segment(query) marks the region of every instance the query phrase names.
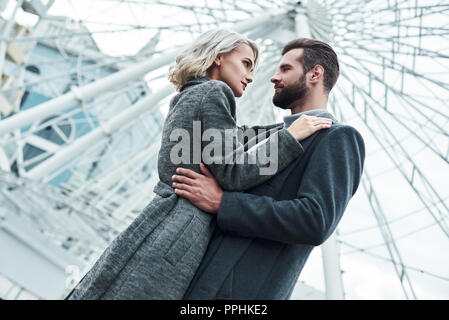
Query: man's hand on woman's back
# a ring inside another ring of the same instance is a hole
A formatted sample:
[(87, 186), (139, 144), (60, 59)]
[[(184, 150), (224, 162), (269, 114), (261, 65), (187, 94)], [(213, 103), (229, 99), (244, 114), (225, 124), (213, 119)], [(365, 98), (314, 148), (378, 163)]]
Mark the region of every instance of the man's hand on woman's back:
[(201, 162), (200, 169), (203, 174), (200, 174), (188, 169), (182, 168), (178, 168), (175, 175), (172, 177), (173, 183), (172, 185), (177, 195), (187, 199), (194, 205), (205, 212), (217, 214), (218, 212), (223, 194), (223, 191), (210, 171)]

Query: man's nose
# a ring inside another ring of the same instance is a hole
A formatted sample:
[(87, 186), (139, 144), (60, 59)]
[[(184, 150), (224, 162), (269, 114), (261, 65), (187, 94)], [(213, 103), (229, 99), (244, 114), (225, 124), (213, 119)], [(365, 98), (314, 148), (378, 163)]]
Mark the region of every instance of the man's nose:
[(280, 79), (278, 75), (279, 74), (275, 74), (275, 76), (274, 74), (270, 80), (272, 83), (276, 83), (280, 81)]

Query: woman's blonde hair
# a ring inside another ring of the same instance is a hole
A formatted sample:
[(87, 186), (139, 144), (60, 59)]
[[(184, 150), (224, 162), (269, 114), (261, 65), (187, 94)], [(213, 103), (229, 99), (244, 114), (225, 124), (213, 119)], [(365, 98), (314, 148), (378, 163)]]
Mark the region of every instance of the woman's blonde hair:
[(248, 44), (252, 49), (254, 53), (254, 70), (257, 65), (258, 57), (258, 49), (256, 44), (244, 36), (235, 32), (222, 29), (213, 29), (202, 34), (195, 40), (191, 46), (183, 51), (176, 59), (174, 64), (169, 68), (169, 80), (175, 86), (178, 91), (188, 80), (204, 76), (206, 76), (206, 72), (212, 65), (216, 57), (220, 54), (228, 53), (236, 49), (242, 44)]

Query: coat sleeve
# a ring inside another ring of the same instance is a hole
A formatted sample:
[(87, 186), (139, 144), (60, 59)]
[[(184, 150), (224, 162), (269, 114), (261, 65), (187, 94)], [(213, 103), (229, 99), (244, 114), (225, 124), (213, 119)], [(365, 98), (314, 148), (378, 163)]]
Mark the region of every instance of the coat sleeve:
[(239, 126), (240, 130), (244, 131), (247, 130), (253, 130), (257, 132), (259, 130), (265, 130), (278, 129), (282, 129), (284, 125), (283, 123), (275, 123), (277, 124), (262, 125), (250, 126), (252, 127), (245, 125)]
[(343, 126), (332, 131), (320, 141), (310, 158), (304, 172), (302, 180), (297, 182), (298, 186), (296, 199), (277, 201), (270, 197), (237, 192), (225, 192), (223, 196), (217, 217), (218, 228), (232, 235), (247, 237), (257, 237), (287, 243), (314, 245), (320, 245), (332, 234), (342, 216), (349, 201), (356, 191), (362, 175), (365, 153), (364, 143), (361, 136), (353, 127)]
[(200, 107), (200, 115), (202, 130), (202, 141), (201, 145), (202, 155), (202, 161), (214, 175), (217, 181), (223, 189), (231, 191), (242, 191), (248, 189), (268, 180), (275, 174), (284, 168), (303, 153), (302, 145), (285, 129), (278, 130), (265, 139), (259, 135), (255, 138), (250, 138), (249, 141), (258, 141), (258, 143), (246, 148), (244, 142), (237, 139), (238, 127), (235, 121), (235, 101), (231, 89), (225, 84), (218, 81), (211, 81), (211, 87), (202, 100)]

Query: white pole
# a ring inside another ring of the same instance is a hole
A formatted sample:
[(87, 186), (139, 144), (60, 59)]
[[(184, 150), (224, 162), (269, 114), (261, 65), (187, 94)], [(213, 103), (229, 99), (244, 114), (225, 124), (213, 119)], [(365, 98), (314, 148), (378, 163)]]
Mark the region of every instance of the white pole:
[(302, 6), (298, 8), (296, 16), (295, 23), (296, 34), (300, 37), (310, 38), (311, 36), (310, 29), (307, 17), (306, 12), (305, 6)]
[[(1, 136), (32, 123), (46, 118), (51, 115), (58, 113), (70, 107), (78, 104), (80, 100), (88, 100), (102, 92), (111, 90), (132, 80), (139, 79), (149, 72), (167, 64), (173, 62), (180, 50), (172, 51), (152, 60), (142, 62), (101, 79), (81, 87), (74, 87), (72, 91), (34, 107), (23, 111), (0, 122), (0, 136)], [(233, 29), (242, 33), (253, 29), (269, 21), (273, 22), (278, 20), (285, 16), (288, 10), (278, 10), (235, 25)]]
[(83, 152), (91, 146), (106, 138), (119, 129), (125, 124), (141, 115), (141, 114), (150, 110), (155, 107), (160, 100), (166, 97), (174, 91), (172, 84), (165, 86), (165, 87), (153, 95), (141, 99), (133, 105), (114, 117), (72, 143), (62, 148), (53, 156), (24, 174), (27, 177), (37, 179), (44, 177), (64, 164)]
[(33, 122), (41, 120), (53, 114), (60, 112), (69, 107), (78, 104), (79, 100), (87, 100), (104, 91), (111, 90), (118, 86), (125, 84), (129, 81), (136, 79), (155, 69), (172, 61), (175, 53), (169, 53), (153, 60), (143, 62), (86, 85), (82, 87), (72, 87), (72, 91), (34, 107), (21, 112), (0, 122), (0, 136), (27, 125)]
[(142, 203), (147, 204), (151, 200), (154, 195), (152, 191), (159, 179), (159, 178), (156, 174), (151, 176), (148, 180), (136, 186), (137, 192), (128, 199), (112, 212), (112, 215), (118, 219), (122, 219), (134, 209), (142, 205)]
[[(344, 299), (343, 289), (339, 259), (339, 254), (336, 239), (336, 233), (334, 232), (321, 247), (325, 282), (326, 296), (327, 300), (340, 300)], [(299, 37), (311, 38), (310, 29), (307, 16), (307, 4), (303, 0), (303, 5), (298, 8), (295, 23), (296, 32)]]
[(153, 143), (149, 144), (137, 153), (131, 156), (122, 163), (116, 168), (112, 169), (104, 175), (98, 178), (90, 180), (78, 187), (73, 193), (75, 196), (92, 191), (102, 193), (108, 190), (129, 172), (135, 168), (140, 168), (144, 165), (149, 163), (152, 158), (156, 156), (159, 150), (161, 141), (161, 134), (155, 138)]
[(137, 168), (139, 169), (144, 165), (149, 163), (151, 159), (157, 155), (159, 151), (161, 143), (161, 134), (154, 139), (154, 143), (140, 151), (136, 154), (132, 156), (118, 167), (114, 169), (101, 178), (95, 180), (89, 189), (98, 190), (102, 189), (107, 190), (118, 181), (123, 178), (124, 175), (128, 174)]
[(8, 158), (2, 147), (0, 147), (0, 170), (1, 170), (5, 171), (10, 172), (10, 166)]
[[(117, 179), (118, 183), (115, 184), (112, 188), (108, 190), (104, 190), (102, 193), (101, 199), (97, 202), (95, 204), (96, 207), (102, 207), (102, 205), (106, 203), (113, 197), (117, 197), (117, 191), (125, 184), (129, 183), (132, 178), (135, 174), (135, 173), (141, 169), (143, 165), (150, 163), (153, 158), (157, 156), (160, 148), (160, 140), (153, 146), (156, 147), (145, 151), (147, 151), (146, 157), (147, 161), (141, 161), (141, 163), (135, 163), (135, 166), (131, 167), (130, 165), (127, 171), (122, 170), (120, 179)], [(101, 184), (96, 186), (101, 187)], [(140, 160), (145, 160), (144, 158)], [(144, 152), (145, 150), (141, 151)]]
[(336, 239), (336, 232), (334, 232), (321, 247), (324, 273), (326, 293), (326, 298), (329, 300), (344, 300), (343, 285), (341, 275), (341, 271), (339, 257), (339, 252), (338, 245)]

